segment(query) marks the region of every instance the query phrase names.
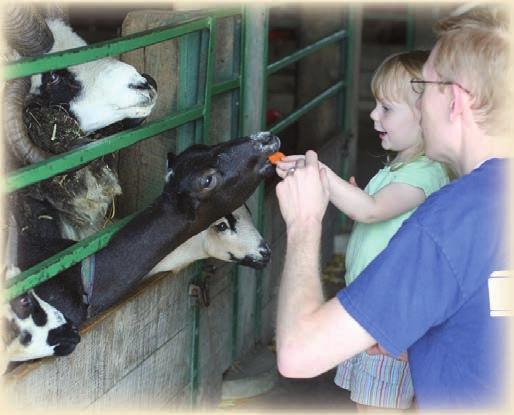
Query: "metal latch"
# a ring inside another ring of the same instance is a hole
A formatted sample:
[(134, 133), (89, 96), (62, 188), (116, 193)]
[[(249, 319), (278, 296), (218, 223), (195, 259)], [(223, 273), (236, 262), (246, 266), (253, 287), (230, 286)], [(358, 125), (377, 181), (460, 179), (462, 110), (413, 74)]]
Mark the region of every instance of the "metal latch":
[(190, 306), (200, 306), (207, 307), (210, 305), (209, 286), (209, 281), (210, 277), (214, 275), (215, 271), (215, 267), (211, 265), (205, 265), (202, 269), (202, 277), (196, 279), (190, 283), (188, 291), (190, 299)]

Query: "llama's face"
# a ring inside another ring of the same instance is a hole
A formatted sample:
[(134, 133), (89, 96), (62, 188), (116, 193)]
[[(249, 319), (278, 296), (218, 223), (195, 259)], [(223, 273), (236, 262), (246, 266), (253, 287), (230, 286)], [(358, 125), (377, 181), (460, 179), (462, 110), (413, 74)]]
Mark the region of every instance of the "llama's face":
[(8, 361), (18, 362), (30, 360), (48, 356), (64, 356), (70, 354), (81, 340), (76, 328), (61, 312), (40, 298), (34, 291), (34, 289), (16, 298), (4, 305), (2, 335), (4, 345)]
[(206, 236), (204, 240), (204, 248), (209, 257), (215, 258), (225, 261), (232, 262), (258, 269), (262, 269), (269, 261), (271, 254), (271, 250), (254, 225), (250, 214), (246, 206), (242, 206), (231, 213), (221, 218), (212, 224), (206, 231)]
[(211, 146), (196, 145), (189, 148), (179, 155), (172, 164), (172, 174), (164, 192), (172, 195), (177, 199), (178, 207), (183, 214), (189, 216), (198, 230), (206, 229), (209, 224), (239, 207), (249, 198), (265, 175), (273, 171), (273, 167), (266, 157), (280, 148), (280, 140), (269, 132), (262, 132), (246, 137)]

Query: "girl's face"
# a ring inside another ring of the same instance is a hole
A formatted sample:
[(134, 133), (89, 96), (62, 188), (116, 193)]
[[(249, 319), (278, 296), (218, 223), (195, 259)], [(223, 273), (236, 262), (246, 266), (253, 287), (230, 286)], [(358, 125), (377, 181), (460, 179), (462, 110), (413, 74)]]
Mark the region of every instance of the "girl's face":
[(374, 122), (374, 128), (379, 134), (381, 140), (381, 144), (384, 149), (397, 152), (399, 157), (404, 152), (416, 151), (421, 144), (422, 139), (420, 123), (420, 114), (418, 109), (412, 107), (405, 103), (395, 102), (390, 102), (386, 100), (378, 100), (377, 98), (375, 107), (369, 116)]

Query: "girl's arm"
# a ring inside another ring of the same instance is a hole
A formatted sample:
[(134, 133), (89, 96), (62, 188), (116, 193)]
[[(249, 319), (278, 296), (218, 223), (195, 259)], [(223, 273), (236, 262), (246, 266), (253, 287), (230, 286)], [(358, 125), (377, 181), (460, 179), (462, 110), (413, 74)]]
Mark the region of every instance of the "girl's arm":
[(346, 214), (355, 221), (363, 223), (374, 223), (390, 219), (410, 210), (418, 206), (423, 203), (426, 197), (422, 189), (403, 183), (391, 183), (383, 188), (375, 194), (371, 196), (359, 188), (350, 184), (333, 173), (329, 175), (330, 200), (335, 206)]
[[(426, 197), (422, 189), (403, 183), (391, 183), (372, 196), (369, 195), (361, 189), (353, 185), (342, 179), (329, 168), (320, 162), (320, 167), (326, 168), (330, 194), (330, 201), (340, 210), (357, 222), (366, 223), (373, 223), (383, 221), (395, 217), (416, 207), (423, 203)], [(294, 167), (296, 160), (303, 159), (305, 156), (288, 156), (277, 165), (277, 174), (284, 178), (289, 168)]]

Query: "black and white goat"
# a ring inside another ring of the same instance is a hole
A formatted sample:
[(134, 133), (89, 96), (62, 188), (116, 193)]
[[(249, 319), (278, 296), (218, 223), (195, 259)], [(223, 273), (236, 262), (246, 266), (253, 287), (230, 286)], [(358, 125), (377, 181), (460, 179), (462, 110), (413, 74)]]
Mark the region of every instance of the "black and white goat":
[[(156, 82), (148, 75), (138, 73), (134, 67), (112, 58), (104, 58), (67, 68), (34, 75), (30, 78), (18, 79), (7, 82), (4, 88), (4, 105), (3, 112), (4, 134), (10, 159), (9, 164), (14, 168), (41, 161), (53, 155), (90, 142), (89, 133), (116, 124), (121, 129), (139, 124), (150, 114), (157, 100)], [(104, 161), (99, 159), (82, 168), (53, 178), (25, 189), (13, 196), (14, 210), (21, 211), (25, 207), (24, 217), (41, 208), (46, 211), (43, 215), (37, 214), (35, 218), (44, 217), (43, 222), (49, 218), (57, 223), (61, 236), (68, 239), (80, 240), (98, 231), (105, 223), (105, 216), (115, 196), (122, 192), (116, 175)], [(11, 59), (57, 52), (86, 45), (85, 41), (74, 32), (55, 8), (47, 7), (44, 15), (32, 4), (6, 4), (3, 24), (8, 42), (12, 48)], [(24, 122), (24, 113), (29, 97), (45, 108), (58, 108), (66, 111), (66, 115), (75, 120), (78, 139), (71, 141), (64, 134), (60, 125), (55, 124), (55, 134), (41, 142), (35, 143)], [(36, 227), (33, 233), (49, 237), (35, 225), (47, 225), (31, 218), (20, 224), (20, 228)]]
[[(71, 353), (79, 340), (77, 329), (86, 319), (99, 313), (117, 302), (139, 283), (149, 273), (163, 271), (172, 266), (179, 268), (184, 265), (181, 261), (172, 261), (167, 255), (214, 222), (214, 226), (223, 224), (216, 220), (241, 205), (253, 192), (264, 175), (271, 174), (274, 169), (267, 159), (268, 155), (278, 150), (280, 141), (269, 133), (259, 133), (252, 136), (223, 143), (213, 146), (193, 146), (183, 152), (175, 159), (172, 175), (161, 196), (114, 236), (108, 246), (94, 255), (94, 276), (91, 284), (84, 283), (80, 263), (74, 266), (10, 302), (7, 315), (11, 318), (4, 323), (10, 334), (6, 337), (10, 342), (7, 347), (8, 358), (13, 361), (21, 361), (49, 355), (65, 355)], [(68, 241), (40, 241), (20, 235), (18, 264), (22, 270), (70, 245)], [(24, 353), (31, 347), (33, 338), (46, 339), (37, 350), (31, 350), (32, 354)], [(263, 258), (269, 259), (269, 249), (263, 246), (260, 253)], [(238, 254), (229, 251), (228, 259), (236, 260)], [(229, 228), (236, 225), (228, 215), (227, 221)], [(245, 257), (239, 258), (242, 263), (251, 264)], [(47, 319), (41, 318), (41, 309), (46, 313)], [(31, 330), (38, 331), (37, 337)]]

